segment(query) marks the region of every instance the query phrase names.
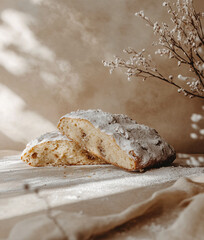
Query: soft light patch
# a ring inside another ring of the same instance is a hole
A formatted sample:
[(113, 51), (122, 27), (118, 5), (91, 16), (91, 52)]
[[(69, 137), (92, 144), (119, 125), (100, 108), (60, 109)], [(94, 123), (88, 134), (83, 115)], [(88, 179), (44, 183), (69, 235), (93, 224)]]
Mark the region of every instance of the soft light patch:
[(48, 120), (38, 114), (34, 111), (26, 110), (26, 104), (24, 100), (3, 84), (0, 84), (0, 116), (1, 114), (0, 123), (0, 131), (9, 138), (15, 141), (19, 141), (27, 143), (27, 141), (42, 133), (47, 131), (54, 130), (55, 126)]

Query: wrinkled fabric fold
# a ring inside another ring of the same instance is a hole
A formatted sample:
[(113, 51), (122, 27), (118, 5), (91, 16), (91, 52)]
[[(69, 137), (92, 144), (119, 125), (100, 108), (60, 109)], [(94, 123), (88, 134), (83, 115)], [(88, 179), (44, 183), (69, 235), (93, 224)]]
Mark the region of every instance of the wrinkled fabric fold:
[(200, 240), (204, 235), (204, 226), (203, 228), (204, 219), (203, 215), (204, 211), (204, 182), (195, 182), (188, 178), (180, 178), (171, 186), (165, 189), (157, 191), (149, 198), (137, 204), (133, 204), (126, 209), (116, 214), (101, 216), (91, 216), (80, 213), (72, 213), (65, 211), (56, 211), (49, 209), (45, 214), (41, 214), (34, 217), (28, 218), (16, 224), (10, 232), (8, 240), (13, 240), (17, 239), (26, 240), (31, 240), (38, 239), (39, 235), (41, 239), (58, 239), (81, 240), (91, 239), (89, 237), (101, 235), (133, 219), (135, 224), (137, 225), (137, 218), (147, 215), (151, 210), (157, 219), (164, 212), (172, 216), (172, 212), (175, 212), (171, 221), (171, 224), (166, 225), (161, 223), (161, 230), (156, 232), (154, 238), (159, 239), (195, 239)]

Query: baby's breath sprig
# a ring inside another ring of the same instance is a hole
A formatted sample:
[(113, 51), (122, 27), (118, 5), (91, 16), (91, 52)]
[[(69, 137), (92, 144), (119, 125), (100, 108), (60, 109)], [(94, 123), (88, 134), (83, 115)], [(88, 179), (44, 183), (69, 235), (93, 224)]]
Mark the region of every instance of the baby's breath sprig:
[[(175, 75), (164, 76), (153, 61), (151, 55), (146, 53), (145, 49), (139, 52), (130, 47), (124, 50), (124, 51), (129, 57), (128, 61), (116, 56), (113, 61), (109, 62), (107, 61), (103, 61), (104, 66), (110, 67), (110, 74), (117, 68), (125, 68), (129, 81), (133, 77), (140, 77), (144, 80), (151, 78), (157, 78), (176, 87), (179, 93), (182, 92), (185, 96), (196, 97), (204, 99), (204, 34), (202, 24), (202, 18), (204, 17), (204, 13), (197, 13), (193, 4), (193, 0), (178, 0), (172, 5), (168, 2), (164, 2), (163, 6), (167, 8), (167, 11), (173, 24), (173, 28), (170, 28), (167, 23), (163, 22), (160, 24), (157, 22), (154, 23), (141, 11), (135, 14), (138, 17), (142, 18), (152, 29), (154, 33), (158, 38), (158, 41), (154, 42), (153, 45), (159, 48), (154, 52), (162, 57), (165, 56), (169, 59), (174, 59), (177, 63), (178, 68), (186, 67), (187, 66), (194, 75), (193, 77), (189, 76), (180, 76), (182, 75), (174, 76)], [(180, 86), (179, 81), (184, 81), (186, 84), (186, 89)]]

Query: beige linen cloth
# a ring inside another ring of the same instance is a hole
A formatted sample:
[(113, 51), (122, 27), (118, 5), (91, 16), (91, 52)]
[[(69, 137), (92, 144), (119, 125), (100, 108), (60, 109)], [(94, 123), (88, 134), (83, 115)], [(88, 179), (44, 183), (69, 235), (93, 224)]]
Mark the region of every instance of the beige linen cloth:
[[(11, 157), (5, 157), (1, 159), (1, 174), (5, 172), (5, 162), (9, 165), (8, 170), (15, 168), (16, 173), (4, 175), (5, 183), (0, 185), (3, 196), (0, 203), (2, 208), (0, 223), (0, 232), (4, 232), (1, 239), (17, 240), (56, 239), (82, 240), (89, 239), (117, 239), (121, 240), (146, 239), (183, 239), (187, 240), (194, 239), (204, 239), (204, 181), (203, 166), (199, 165), (195, 166), (181, 166), (184, 160), (182, 159), (176, 163), (174, 167), (170, 167), (150, 170), (144, 173), (130, 173), (111, 166), (70, 167), (65, 169), (47, 168), (31, 168), (24, 165), (19, 160), (19, 155)], [(25, 183), (30, 178), (29, 185), (24, 185), (24, 189), (20, 189), (18, 183)], [(42, 185), (39, 188), (37, 178), (46, 182), (46, 186)], [(64, 170), (68, 173), (67, 177), (60, 180), (60, 173), (65, 174)], [(7, 184), (9, 182), (15, 181), (15, 189)], [(73, 198), (77, 194), (81, 193), (83, 197)], [(46, 174), (51, 170), (52, 175)], [(18, 171), (20, 171), (21, 178), (20, 179)], [(50, 180), (45, 178), (50, 176)], [(86, 180), (90, 177), (90, 181)], [(91, 172), (95, 174), (90, 175)], [(121, 178), (114, 178), (117, 176)]]

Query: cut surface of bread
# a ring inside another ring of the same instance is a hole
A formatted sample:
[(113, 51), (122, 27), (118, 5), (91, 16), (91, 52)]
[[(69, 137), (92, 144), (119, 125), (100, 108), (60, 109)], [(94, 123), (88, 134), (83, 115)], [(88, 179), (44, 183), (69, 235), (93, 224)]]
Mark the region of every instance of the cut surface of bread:
[(82, 148), (86, 149), (91, 153), (112, 164), (131, 171), (144, 169), (156, 166), (162, 166), (170, 164), (174, 160), (176, 155), (173, 147), (160, 137), (156, 130), (144, 125), (138, 124), (127, 116), (120, 114), (114, 114), (106, 113), (100, 110), (78, 110), (62, 117), (59, 122), (58, 128), (61, 133), (75, 140)]
[(21, 156), (22, 160), (32, 166), (37, 167), (41, 167), (49, 165), (55, 166), (72, 165), (87, 165), (108, 164), (96, 156), (81, 148), (76, 142), (69, 138), (63, 135), (59, 131), (47, 133), (34, 140), (27, 144), (27, 145)]

